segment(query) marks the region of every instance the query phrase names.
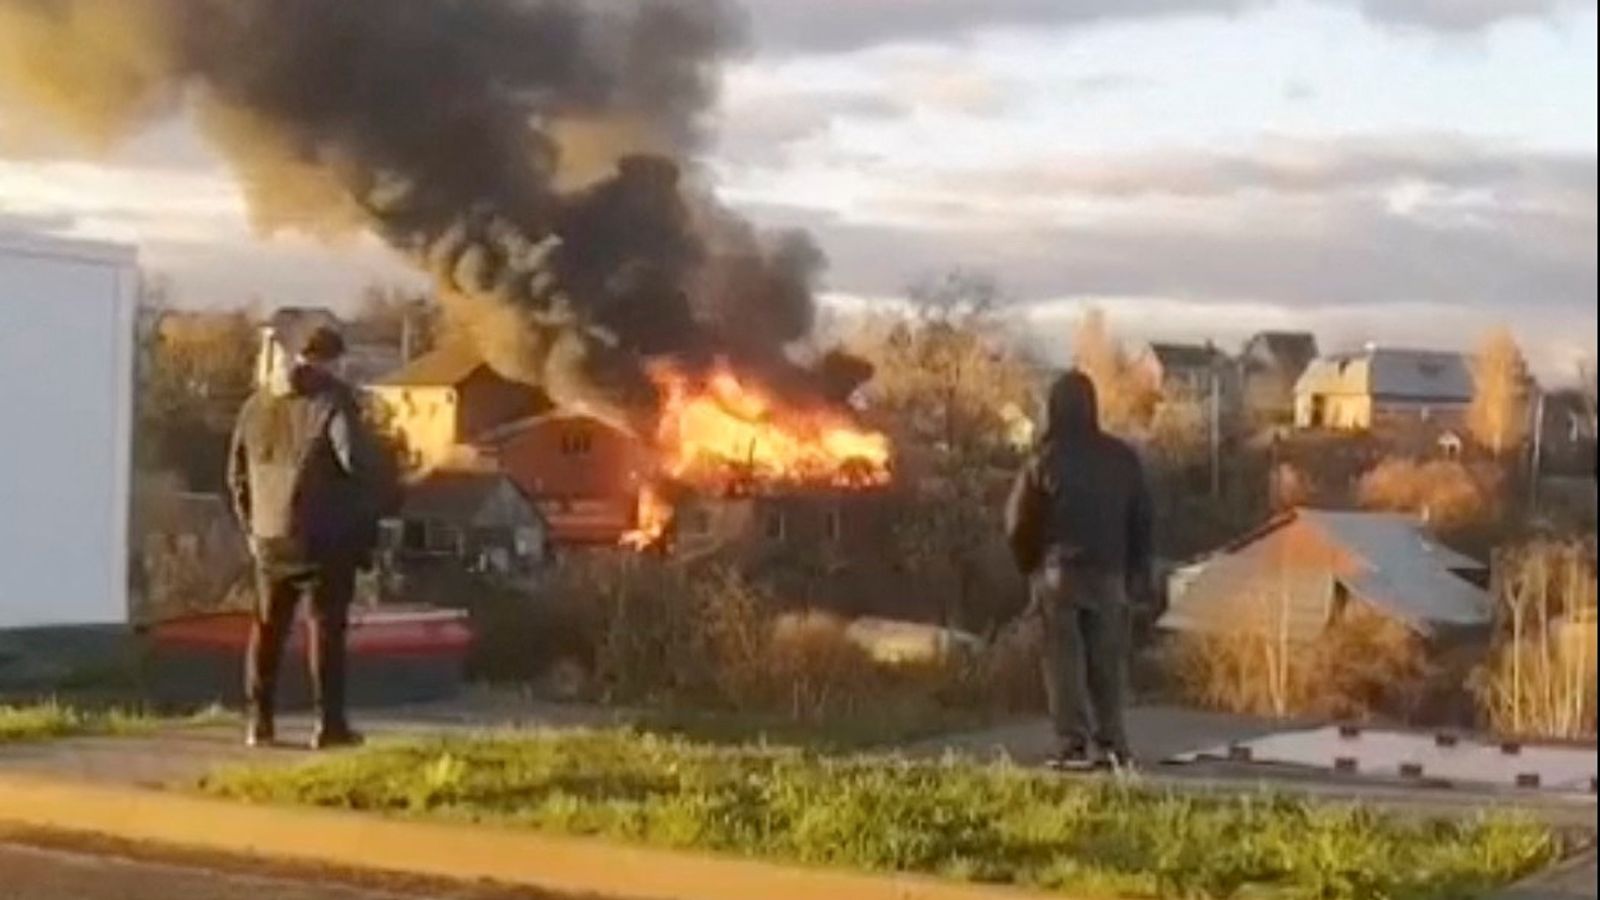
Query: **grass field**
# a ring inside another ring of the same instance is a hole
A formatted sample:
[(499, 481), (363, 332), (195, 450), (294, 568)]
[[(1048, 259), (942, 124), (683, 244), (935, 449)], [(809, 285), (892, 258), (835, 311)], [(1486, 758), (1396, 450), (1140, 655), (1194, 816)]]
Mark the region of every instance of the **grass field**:
[(178, 724), (197, 724), (223, 720), (227, 714), (217, 710), (205, 710), (183, 718), (159, 717), (148, 713), (117, 708), (82, 708), (53, 702), (19, 705), (0, 705), (0, 744), (50, 740), (70, 737), (147, 734), (167, 725)]
[(20, 706), (0, 706), (0, 743), (48, 740), (76, 736), (146, 732), (156, 727), (156, 720), (141, 714), (118, 711), (84, 711), (73, 707), (51, 703)]
[(1279, 796), (1205, 797), (1172, 794), (1134, 783), (1068, 780), (1018, 768), (954, 762), (916, 763), (881, 757), (827, 757), (790, 749), (716, 747), (615, 730), (547, 737), (485, 738), (384, 745), (291, 768), (255, 768), (220, 772), (203, 785), (208, 793), (251, 802), (316, 805), (398, 815), (486, 822), (650, 844), (852, 869), (926, 873), (955, 879), (1016, 884), (1086, 897), (1259, 898), (1461, 898), (1514, 880), (1551, 862), (1562, 850), (1559, 838), (1540, 826), (1501, 815), (1466, 823), (1414, 821), (1351, 806), (1319, 805)]

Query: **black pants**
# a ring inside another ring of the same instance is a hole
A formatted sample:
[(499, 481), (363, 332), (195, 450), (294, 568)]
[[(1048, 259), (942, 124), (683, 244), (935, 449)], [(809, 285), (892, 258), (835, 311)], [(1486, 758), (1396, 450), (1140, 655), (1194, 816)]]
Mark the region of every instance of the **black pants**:
[(1056, 736), (1064, 743), (1086, 748), (1096, 744), (1104, 749), (1127, 753), (1128, 743), (1124, 719), (1124, 701), (1130, 641), (1129, 606), (1122, 578), (1090, 569), (1070, 568), (1044, 571), (1035, 577), (1033, 586), (1043, 618), (1045, 638), (1044, 682)]
[(307, 652), (308, 668), (316, 713), (324, 729), (346, 729), (346, 634), (350, 607), (354, 592), (355, 566), (344, 562), (301, 566), (261, 565), (258, 570), (258, 599), (246, 659), (246, 694), (252, 716), (270, 724), (275, 710), (278, 676), (283, 652), (302, 601), (309, 607)]

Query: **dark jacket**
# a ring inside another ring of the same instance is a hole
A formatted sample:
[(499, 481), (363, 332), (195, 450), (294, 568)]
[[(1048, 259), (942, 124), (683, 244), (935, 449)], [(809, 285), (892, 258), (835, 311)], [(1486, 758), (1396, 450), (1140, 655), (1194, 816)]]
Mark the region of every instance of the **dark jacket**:
[(1089, 567), (1108, 573), (1119, 573), (1141, 588), (1147, 583), (1152, 555), (1152, 507), (1141, 464), (1132, 448), (1100, 430), (1096, 392), (1087, 375), (1069, 371), (1054, 383), (1048, 405), (1046, 428), (1038, 450), (1016, 479), (1006, 510), (1007, 536), (1020, 569), (1031, 575), (1049, 561)]
[(385, 487), (387, 471), (374, 439), (365, 426), (357, 399), (349, 387), (330, 374), (313, 367), (299, 367), (291, 373), (287, 392), (257, 391), (241, 410), (231, 446), (228, 479), (233, 507), (262, 563), (366, 562), (375, 544), (378, 518), (385, 513), (391, 494)]

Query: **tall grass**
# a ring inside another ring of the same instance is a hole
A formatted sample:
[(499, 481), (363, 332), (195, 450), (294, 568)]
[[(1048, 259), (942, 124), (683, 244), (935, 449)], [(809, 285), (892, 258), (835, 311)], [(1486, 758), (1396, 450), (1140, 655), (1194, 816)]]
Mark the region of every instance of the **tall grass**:
[(1432, 673), (1423, 642), (1401, 625), (1354, 603), (1314, 641), (1293, 640), (1285, 628), (1275, 627), (1270, 599), (1258, 598), (1239, 606), (1236, 628), (1224, 633), (1191, 633), (1178, 636), (1165, 653), (1165, 667), (1171, 685), (1182, 698), (1201, 707), (1240, 714), (1282, 717), (1320, 717), (1365, 720), (1380, 716), (1408, 719), (1421, 701)]
[(1594, 542), (1538, 542), (1500, 554), (1496, 565), (1497, 641), (1490, 659), (1478, 676), (1476, 687), (1482, 713), (1492, 728), (1506, 735), (1565, 739), (1592, 738), (1596, 735), (1596, 575)]
[(1403, 820), (1352, 806), (1324, 806), (1267, 794), (1233, 797), (1181, 795), (1114, 781), (1064, 779), (1007, 766), (960, 762), (918, 763), (893, 758), (829, 757), (769, 748), (714, 748), (620, 731), (542, 737), (458, 740), (379, 747), (293, 769), (248, 769), (219, 773), (204, 785), (210, 793), (246, 801), (304, 804), (404, 815), (494, 822), (554, 832), (864, 870), (925, 873), (957, 879), (1023, 885), (1085, 896), (1219, 898), (1245, 895), (1339, 899), (1462, 897), (1512, 880), (1550, 862), (1562, 848), (1548, 830), (1501, 816), (1463, 823)]
[[(902, 740), (963, 726), (975, 726), (990, 714), (1001, 715), (1029, 705), (1012, 697), (1040, 693), (1036, 641), (1004, 639), (983, 653), (953, 653), (913, 665), (882, 664), (850, 636), (847, 620), (828, 613), (785, 609), (784, 600), (731, 569), (689, 570), (647, 559), (632, 558), (569, 566), (534, 609), (545, 625), (529, 623), (526, 632), (557, 632), (563, 636), (561, 647), (543, 639), (540, 650), (546, 658), (580, 660), (591, 676), (590, 696), (609, 703), (669, 711), (669, 721), (705, 723), (704, 715), (686, 716), (684, 710), (723, 715), (747, 723), (769, 722), (775, 731), (789, 733), (804, 725), (853, 747), (876, 730), (884, 740)], [(509, 647), (491, 654), (510, 671), (519, 657)]]

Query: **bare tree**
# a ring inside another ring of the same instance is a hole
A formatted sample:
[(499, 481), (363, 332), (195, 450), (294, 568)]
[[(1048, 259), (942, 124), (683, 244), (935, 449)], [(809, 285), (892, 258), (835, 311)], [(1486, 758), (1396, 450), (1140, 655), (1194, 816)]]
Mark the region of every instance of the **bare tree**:
[(1474, 395), (1468, 416), (1468, 424), (1477, 440), (1499, 459), (1515, 451), (1529, 436), (1529, 411), (1531, 379), (1525, 359), (1509, 329), (1502, 327), (1489, 332), (1481, 343), (1472, 363)]

